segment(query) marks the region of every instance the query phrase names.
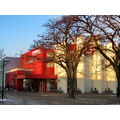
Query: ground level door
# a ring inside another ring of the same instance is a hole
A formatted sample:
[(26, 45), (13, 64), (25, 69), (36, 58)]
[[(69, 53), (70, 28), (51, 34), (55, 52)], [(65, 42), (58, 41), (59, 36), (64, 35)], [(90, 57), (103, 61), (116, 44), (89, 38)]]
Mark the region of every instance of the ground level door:
[(48, 92), (56, 92), (57, 88), (57, 84), (55, 80), (48, 80), (44, 79), (46, 80), (41, 80), (40, 83), (39, 87), (39, 91), (43, 93)]

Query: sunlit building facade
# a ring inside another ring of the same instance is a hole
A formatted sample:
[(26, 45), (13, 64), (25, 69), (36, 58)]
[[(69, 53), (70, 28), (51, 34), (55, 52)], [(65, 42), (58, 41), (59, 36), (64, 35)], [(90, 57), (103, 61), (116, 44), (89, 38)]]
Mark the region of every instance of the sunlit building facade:
[[(116, 93), (116, 86), (117, 86), (115, 73), (113, 69), (111, 68), (104, 69), (104, 63), (100, 63), (102, 62), (101, 58), (102, 59), (101, 55), (95, 54), (94, 56), (88, 57), (84, 56), (78, 66), (77, 73), (77, 86), (78, 90), (79, 90), (83, 93), (91, 93), (91, 90), (97, 89), (98, 93), (104, 93), (107, 91), (105, 90), (110, 90), (114, 93)], [(57, 84), (58, 89), (61, 88), (65, 94), (66, 92), (67, 94), (67, 79), (65, 71), (60, 66), (56, 65), (56, 74), (58, 75)]]
[[(103, 58), (101, 54), (97, 52), (93, 53), (95, 54), (89, 56), (83, 55), (81, 58), (81, 60), (78, 66), (77, 73), (77, 89), (81, 91), (83, 93), (90, 93), (94, 91), (95, 90), (99, 93), (105, 93), (107, 92), (116, 93), (116, 89), (117, 85), (116, 76), (114, 71), (112, 67), (110, 67), (106, 68), (107, 61)], [(56, 64), (55, 69), (56, 69), (55, 74), (57, 74), (58, 75), (57, 84), (58, 89), (62, 89), (64, 93), (67, 93), (67, 81), (66, 72), (61, 67)], [(108, 53), (106, 54), (110, 54), (110, 55), (112, 54)], [(110, 48), (110, 43), (109, 46)]]

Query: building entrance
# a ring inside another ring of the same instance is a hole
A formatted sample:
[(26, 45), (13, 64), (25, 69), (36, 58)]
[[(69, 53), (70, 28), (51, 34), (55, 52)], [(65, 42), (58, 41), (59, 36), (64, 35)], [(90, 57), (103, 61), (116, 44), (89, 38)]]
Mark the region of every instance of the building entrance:
[(28, 91), (32, 91), (33, 90), (33, 86), (32, 83), (33, 85), (33, 80), (31, 79), (24, 79), (23, 82), (23, 90)]

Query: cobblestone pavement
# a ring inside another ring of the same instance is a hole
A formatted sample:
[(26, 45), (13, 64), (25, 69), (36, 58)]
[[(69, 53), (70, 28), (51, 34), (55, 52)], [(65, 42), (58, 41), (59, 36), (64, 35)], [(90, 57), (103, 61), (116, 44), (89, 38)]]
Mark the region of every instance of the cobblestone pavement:
[(82, 94), (76, 95), (76, 98), (70, 98), (69, 99), (68, 94), (56, 93), (48, 93), (44, 94), (33, 92), (8, 92), (6, 93), (7, 99), (3, 100), (0, 100), (0, 104), (3, 105), (119, 105), (120, 103), (120, 98), (118, 98), (114, 95), (110, 94), (112, 95), (104, 94)]

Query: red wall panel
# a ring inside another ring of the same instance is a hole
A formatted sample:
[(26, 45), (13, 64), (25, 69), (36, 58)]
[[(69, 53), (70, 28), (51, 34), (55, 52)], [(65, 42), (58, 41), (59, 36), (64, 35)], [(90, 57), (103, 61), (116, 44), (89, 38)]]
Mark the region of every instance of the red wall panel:
[(54, 67), (47, 67), (47, 63), (46, 61), (47, 57), (47, 53), (50, 52), (54, 52), (53, 50), (39, 49), (36, 49), (32, 50), (22, 55), (20, 61), (21, 59), (20, 64), (20, 68), (27, 69), (31, 69), (33, 70), (32, 73), (33, 74), (46, 75), (50, 75), (48, 76), (52, 75), (53, 77), (54, 73)]

